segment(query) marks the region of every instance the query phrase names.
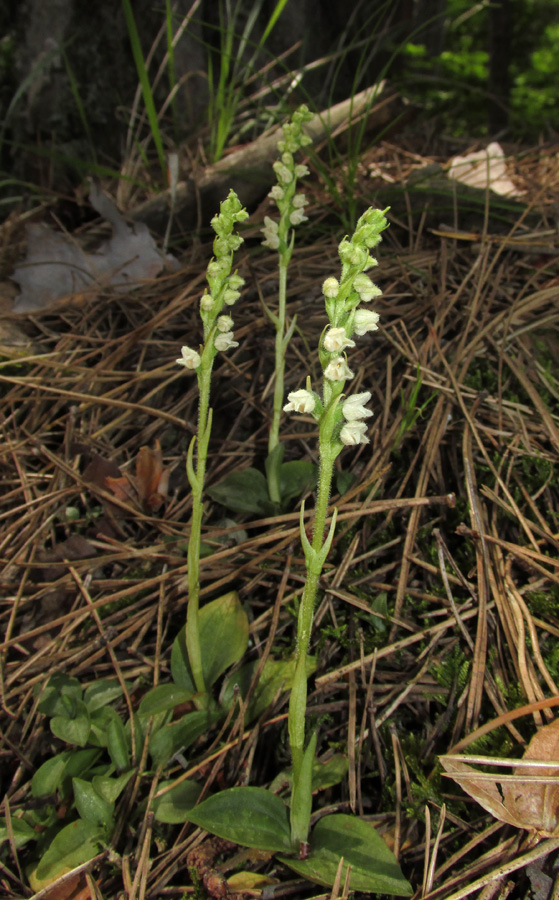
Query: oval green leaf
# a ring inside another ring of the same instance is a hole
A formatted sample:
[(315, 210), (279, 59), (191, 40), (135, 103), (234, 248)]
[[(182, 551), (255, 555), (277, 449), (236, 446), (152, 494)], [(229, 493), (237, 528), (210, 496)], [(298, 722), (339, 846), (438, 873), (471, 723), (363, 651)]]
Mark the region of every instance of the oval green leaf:
[[(160, 822), (170, 824), (181, 824), (188, 821), (188, 814), (194, 807), (200, 795), (202, 789), (201, 785), (191, 781), (185, 780), (170, 790), (162, 796), (155, 799), (152, 806), (155, 819)], [(174, 782), (168, 781), (159, 783), (158, 790), (162, 790)]]
[(174, 684), (163, 684), (151, 689), (142, 699), (139, 706), (138, 714), (141, 716), (154, 716), (172, 709), (177, 706), (192, 699), (193, 692), (180, 687)]
[(63, 828), (55, 837), (44, 854), (34, 873), (34, 880), (44, 886), (79, 865), (93, 858), (100, 851), (103, 838), (103, 830), (90, 822), (80, 819)]
[[(269, 658), (266, 663), (259, 677), (258, 682), (247, 711), (247, 722), (257, 718), (270, 706), (280, 691), (288, 691), (292, 687), (295, 664), (294, 659), (282, 660), (276, 660)], [(242, 666), (227, 680), (222, 693), (221, 702), (225, 709), (229, 709), (235, 695), (235, 684), (239, 688), (241, 697), (245, 698), (253, 679), (260, 660), (256, 660)], [(311, 676), (316, 668), (316, 658), (308, 656), (306, 662), (307, 677)]]
[[(210, 687), (225, 670), (242, 658), (248, 645), (249, 625), (248, 619), (236, 592), (232, 591), (206, 604), (199, 611), (199, 626), (203, 673), (206, 686)], [(176, 685), (194, 694), (195, 690), (188, 661), (185, 636), (186, 629), (182, 628), (173, 644), (171, 658), (171, 670), (173, 679)]]
[(287, 809), (281, 799), (264, 788), (250, 787), (238, 787), (221, 792), (204, 801), (187, 815), (188, 821), (219, 837), (250, 848), (272, 851), (285, 851), (290, 849), (290, 832)]
[(79, 746), (84, 747), (87, 742), (90, 731), (90, 717), (86, 706), (81, 700), (74, 703), (75, 713), (72, 717), (61, 715), (54, 716), (51, 720), (50, 725), (51, 730), (54, 735), (65, 742)]
[(77, 810), (81, 818), (93, 824), (101, 827), (106, 830), (112, 825), (114, 812), (114, 803), (109, 802), (100, 796), (91, 783), (80, 778), (74, 778), (72, 781), (74, 792), (74, 799)]
[(233, 512), (261, 515), (266, 515), (274, 508), (269, 499), (266, 479), (260, 470), (249, 467), (239, 472), (232, 472), (217, 484), (206, 487), (206, 493), (214, 500)]
[(124, 726), (116, 711), (111, 711), (114, 713), (107, 727), (107, 748), (112, 762), (117, 769), (122, 772), (127, 771), (130, 767), (130, 763), (129, 744)]
[(302, 460), (295, 460), (281, 464), (279, 471), (279, 479), (281, 498), (283, 503), (295, 498), (299, 498), (308, 490), (312, 490), (316, 487), (318, 475), (318, 471), (317, 466), (308, 461)]
[(160, 728), (151, 738), (149, 744), (149, 751), (155, 765), (165, 765), (176, 753), (189, 747), (200, 736), (211, 727), (220, 716), (218, 712), (212, 713), (208, 710), (201, 710), (187, 714), (179, 721)]
[(304, 878), (325, 886), (333, 886), (340, 860), (343, 856), (344, 862), (341, 881), (343, 885), (348, 863), (351, 867), (350, 890), (409, 897), (413, 892), (412, 887), (404, 877), (394, 855), (371, 824), (356, 817), (340, 814), (335, 814), (321, 819), (311, 833), (309, 858), (303, 860), (281, 857), (280, 861)]
[(117, 679), (102, 679), (89, 686), (85, 691), (84, 696), (84, 700), (90, 713), (102, 708), (121, 696), (123, 692), (122, 688)]

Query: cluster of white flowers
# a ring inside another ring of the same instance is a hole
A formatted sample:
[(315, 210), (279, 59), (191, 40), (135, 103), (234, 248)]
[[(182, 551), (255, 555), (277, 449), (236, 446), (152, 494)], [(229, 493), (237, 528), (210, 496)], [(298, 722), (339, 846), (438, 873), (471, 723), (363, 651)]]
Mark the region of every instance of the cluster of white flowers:
[(216, 352), (223, 352), (240, 345), (234, 340), (233, 327), (233, 319), (228, 315), (221, 315), (224, 306), (232, 306), (241, 296), (240, 290), (245, 280), (235, 272), (231, 273), (233, 255), (242, 243), (242, 238), (234, 233), (234, 226), (248, 217), (248, 213), (242, 207), (236, 195), (231, 191), (228, 197), (221, 205), (220, 213), (212, 219), (211, 225), (216, 233), (213, 245), (214, 256), (207, 266), (207, 275), (208, 287), (200, 299), (200, 313), (204, 328), (204, 343), (199, 352), (187, 346), (181, 348), (181, 358), (175, 362), (191, 371), (197, 371), (201, 365), (204, 371), (210, 372)]
[(280, 245), (280, 240), (278, 230), (279, 228), (278, 223), (267, 216), (264, 217), (264, 228), (261, 230), (265, 238), (262, 242), (263, 245), (273, 250), (277, 250)]
[(297, 180), (309, 174), (309, 168), (303, 164), (295, 164), (294, 153), (310, 143), (311, 139), (303, 133), (303, 125), (312, 119), (312, 115), (306, 107), (302, 106), (293, 114), (291, 122), (283, 126), (284, 140), (277, 142), (282, 158), (274, 162), (273, 167), (278, 183), (272, 187), (269, 196), (277, 204), (280, 214), (280, 223), (276, 222), (268, 216), (264, 217), (263, 237), (262, 245), (285, 254), (290, 254), (288, 235), (289, 228), (296, 226), (307, 220), (304, 211), (307, 201), (303, 193), (295, 193)]
[(329, 277), (324, 282), (322, 288), (330, 324), (321, 338), (319, 353), (325, 379), (323, 403), (310, 389), (291, 392), (284, 408), (285, 412), (310, 413), (318, 420), (330, 410), (329, 421), (330, 439), (339, 451), (342, 445), (368, 444), (366, 419), (374, 414), (364, 405), (371, 399), (371, 393), (366, 391), (343, 398), (344, 382), (354, 377), (346, 359), (345, 350), (356, 347), (352, 336), (361, 337), (378, 329), (379, 314), (358, 304), (372, 301), (383, 293), (365, 272), (378, 264), (369, 251), (380, 242), (380, 232), (388, 225), (383, 211), (369, 210), (361, 218), (352, 239), (345, 238), (339, 245), (339, 254), (342, 261), (342, 278)]

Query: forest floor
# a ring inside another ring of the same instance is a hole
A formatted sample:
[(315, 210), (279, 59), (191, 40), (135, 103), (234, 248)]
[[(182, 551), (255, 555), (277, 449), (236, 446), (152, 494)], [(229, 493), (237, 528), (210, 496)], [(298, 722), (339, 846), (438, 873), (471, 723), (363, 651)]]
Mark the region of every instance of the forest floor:
[[(559, 698), (559, 368), (559, 251), (557, 236), (556, 156), (540, 148), (518, 159), (516, 175), (529, 190), (511, 213), (488, 191), (466, 215), (451, 191), (445, 203), (394, 188), (415, 168), (431, 162), (409, 142), (380, 143), (362, 159), (356, 189), (361, 207), (392, 205), (378, 258), (380, 328), (352, 350), (353, 389), (372, 392), (369, 444), (346, 449), (338, 460), (337, 531), (321, 582), (313, 639), (316, 670), (310, 682), (310, 720), (319, 730), (318, 758), (342, 760), (342, 779), (315, 794), (315, 814), (333, 808), (367, 817), (390, 844), (418, 897), (449, 899), (481, 880), (488, 896), (536, 896), (535, 881), (556, 876), (546, 842), (558, 827), (556, 794), (521, 769), (524, 808), (488, 781), (472, 776), (467, 784), (508, 821), (499, 821), (441, 772), (440, 756), (456, 753), (519, 759), (538, 728), (553, 722)], [(9, 801), (0, 875), (4, 898), (31, 896), (28, 877), (37, 848), (34, 840), (18, 844), (12, 822), (46, 804), (32, 795), (31, 779), (41, 763), (71, 747), (52, 734), (49, 718), (37, 706), (50, 676), (60, 672), (86, 686), (116, 677), (128, 691), (115, 707), (124, 718), (150, 688), (170, 681), (170, 648), (186, 617), (186, 556), (190, 503), (184, 460), (198, 417), (196, 381), (175, 364), (183, 344), (196, 346), (201, 336), (198, 306), (212, 244), (203, 240), (179, 253), (182, 267), (132, 292), (99, 291), (5, 322), (24, 330), (28, 344), (2, 347), (0, 370), (2, 401), (0, 585), (1, 646), (0, 779)], [(287, 694), (278, 689), (264, 713), (245, 729), (235, 714), (155, 774), (147, 756), (119, 798), (114, 842), (55, 894), (47, 889), (44, 897), (182, 897), (193, 892), (192, 852), (203, 839), (198, 828), (155, 821), (147, 800), (156, 778), (170, 781), (185, 773), (207, 786), (268, 785), (289, 764), (286, 728)], [(250, 619), (250, 660), (266, 654), (285, 660), (293, 653), (297, 602), (305, 576), (296, 504), (278, 516), (240, 516), (208, 498), (203, 530), (202, 602), (235, 589)], [(211, 399), (215, 413), (206, 484), (249, 466), (263, 469), (272, 399), (273, 333), (258, 296), (273, 305), (277, 282), (276, 255), (261, 248), (258, 228), (268, 206), (251, 215), (237, 263), (247, 285), (234, 309), (236, 349), (217, 358)], [(288, 280), (288, 316), (298, 320), (287, 354), (286, 392), (320, 380), (316, 347), (325, 323), (321, 284), (339, 271), (337, 245), (345, 233), (325, 188), (312, 172), (304, 188), (309, 200), (307, 237), (297, 238)], [(317, 896), (323, 888), (306, 884), (264, 853), (199, 858), (199, 876), (251, 869), (269, 878), (266, 898)], [(285, 417), (281, 428), (286, 460), (317, 459), (314, 421)], [(51, 819), (36, 834), (77, 818), (72, 804), (59, 793), (49, 799)], [(499, 867), (532, 852), (537, 834), (540, 861), (497, 876)], [(242, 883), (246, 896), (258, 897), (262, 885)]]

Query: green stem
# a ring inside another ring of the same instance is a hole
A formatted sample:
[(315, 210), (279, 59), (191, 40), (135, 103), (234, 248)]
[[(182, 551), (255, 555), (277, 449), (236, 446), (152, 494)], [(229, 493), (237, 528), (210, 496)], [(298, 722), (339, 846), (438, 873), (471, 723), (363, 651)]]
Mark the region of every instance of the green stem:
[(295, 671), (289, 706), (289, 737), (293, 763), (293, 784), (298, 783), (304, 751), (306, 703), (307, 699), (307, 681), (306, 664), (309, 648), (317, 589), (324, 561), (321, 552), (324, 546), (324, 536), (334, 464), (336, 454), (332, 452), (330, 435), (321, 439), (320, 456), (320, 473), (313, 531), (312, 552), (306, 555), (307, 576), (299, 609), (298, 620), (297, 644), (295, 656)]
[[(270, 455), (279, 443), (279, 437), (280, 423), (284, 400), (285, 345), (286, 296), (287, 290), (287, 271), (290, 252), (279, 254), (279, 279), (278, 302), (275, 343), (275, 377), (272, 420), (269, 436), (268, 449)], [(268, 467), (268, 490), (271, 501), (279, 504), (281, 500), (279, 481), (279, 466), (273, 464)]]
[(206, 464), (212, 417), (209, 407), (212, 361), (210, 356), (209, 361), (203, 358), (199, 373), (199, 411), (198, 438), (196, 448), (196, 469), (194, 478), (189, 478), (192, 491), (192, 504), (191, 527), (187, 553), (188, 575), (188, 597), (186, 631), (186, 644), (189, 662), (197, 692), (201, 695), (200, 703), (206, 695), (206, 687), (203, 673), (199, 626), (199, 596), (200, 592), (199, 575), (201, 532), (203, 513), (203, 494)]

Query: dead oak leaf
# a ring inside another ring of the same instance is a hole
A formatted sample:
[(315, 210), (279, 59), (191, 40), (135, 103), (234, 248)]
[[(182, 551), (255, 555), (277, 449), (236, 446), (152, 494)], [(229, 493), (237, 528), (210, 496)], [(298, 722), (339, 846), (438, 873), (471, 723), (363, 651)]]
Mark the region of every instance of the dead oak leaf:
[[(540, 837), (553, 837), (559, 833), (559, 718), (551, 723), (540, 728), (526, 749), (522, 761), (477, 756), (441, 756), (440, 760), (445, 772), (461, 786), (463, 790), (500, 821), (534, 832)], [(512, 775), (502, 775), (477, 771), (470, 763), (512, 768)]]

